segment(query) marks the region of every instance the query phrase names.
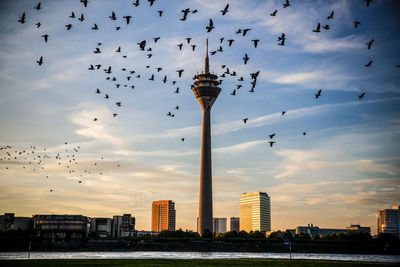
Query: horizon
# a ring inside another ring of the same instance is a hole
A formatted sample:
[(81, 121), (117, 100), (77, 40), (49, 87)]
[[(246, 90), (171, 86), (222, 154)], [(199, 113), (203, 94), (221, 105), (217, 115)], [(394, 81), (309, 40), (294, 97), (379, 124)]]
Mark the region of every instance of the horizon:
[[(400, 8), (399, 1), (373, 0), (367, 8), (365, 1), (290, 1), (291, 6), (283, 8), (284, 1), (213, 1), (209, 0), (157, 1), (151, 6), (144, 0), (136, 7), (129, 1), (89, 1), (87, 8), (79, 1), (41, 1), (41, 10), (33, 9), (38, 1), (17, 0), (1, 3), (0, 58), (0, 159), (0, 214), (12, 212), (19, 216), (30, 217), (34, 214), (79, 214), (90, 217), (105, 217), (127, 213), (135, 217), (137, 229), (151, 229), (151, 203), (161, 199), (175, 201), (176, 228), (195, 230), (198, 213), (202, 111), (191, 89), (193, 75), (204, 68), (205, 44), (208, 38), (210, 71), (218, 74), (222, 90), (213, 107), (211, 118), (213, 180), (213, 217), (239, 217), (239, 199), (243, 192), (266, 192), (271, 198), (271, 231), (282, 230), (311, 223), (320, 227), (343, 228), (355, 222), (371, 228), (371, 234), (376, 234), (378, 209), (387, 209), (400, 204), (400, 37), (397, 33), (400, 26), (396, 11)], [(259, 75), (253, 93), (250, 74), (258, 71)], [(180, 20), (186, 7), (199, 12), (189, 12), (185, 21)], [(283, 32), (286, 38), (283, 46), (277, 41)], [(26, 12), (26, 21), (23, 25), (17, 20)], [(140, 50), (138, 43), (146, 40), (145, 51)], [(216, 27), (207, 33), (210, 18)], [(229, 10), (224, 16), (221, 12), (229, 2)], [(132, 16), (129, 25), (122, 16)], [(321, 32), (312, 32), (320, 22)], [(251, 29), (244, 35), (236, 30)], [(362, 22), (355, 29), (353, 21)], [(77, 21), (82, 13), (85, 21)], [(112, 73), (104, 73), (110, 65)], [(113, 11), (117, 20), (110, 20)], [(327, 31), (322, 26), (327, 24), (331, 26)], [(252, 42), (259, 38), (257, 48)], [(228, 39), (235, 39), (230, 47)], [(333, 10), (333, 18), (327, 19)], [(102, 53), (94, 53), (98, 47)]]

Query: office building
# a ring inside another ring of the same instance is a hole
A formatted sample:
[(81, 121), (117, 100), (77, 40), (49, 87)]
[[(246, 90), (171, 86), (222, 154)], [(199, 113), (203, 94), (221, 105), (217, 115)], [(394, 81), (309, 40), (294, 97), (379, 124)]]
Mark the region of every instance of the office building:
[(321, 237), (324, 237), (330, 234), (343, 233), (347, 233), (353, 231), (359, 232), (363, 232), (369, 234), (370, 234), (370, 227), (363, 227), (359, 225), (349, 225), (351, 226), (344, 228), (346, 229), (336, 228), (321, 228), (312, 224), (308, 224), (307, 226), (297, 226), (294, 230), (295, 234), (299, 234), (304, 233), (309, 234), (311, 238), (312, 238), (318, 235)]
[(152, 208), (152, 231), (160, 232), (166, 230), (171, 231), (175, 231), (176, 214), (175, 207), (175, 203), (171, 200), (162, 200), (158, 201), (153, 201)]
[(230, 220), (230, 231), (234, 231), (239, 232), (240, 230), (240, 221), (239, 217), (231, 217)]
[(80, 215), (33, 215), (33, 228), (34, 232), (37, 237), (49, 240), (53, 242), (63, 241), (80, 240), (86, 237), (88, 226), (89, 221), (88, 217)]
[(400, 238), (400, 206), (392, 206), (392, 208), (390, 209), (380, 209), (378, 212), (378, 234), (382, 233), (386, 233), (394, 235)]
[(253, 231), (257, 231), (264, 232), (271, 231), (271, 203), (270, 198), (267, 193), (263, 192), (255, 192), (251, 193), (245, 193), (241, 195), (240, 202), (240, 231), (244, 230), (244, 231), (248, 232)]
[(112, 237), (129, 237), (134, 236), (136, 235), (135, 226), (135, 217), (132, 217), (131, 214), (124, 214), (121, 216), (117, 215), (113, 216), (112, 223)]
[(100, 237), (110, 237), (112, 234), (112, 222), (114, 221), (110, 218), (90, 218), (90, 231), (91, 233), (95, 233)]
[(224, 233), (226, 232), (227, 220), (226, 218), (213, 218), (213, 232), (216, 233)]

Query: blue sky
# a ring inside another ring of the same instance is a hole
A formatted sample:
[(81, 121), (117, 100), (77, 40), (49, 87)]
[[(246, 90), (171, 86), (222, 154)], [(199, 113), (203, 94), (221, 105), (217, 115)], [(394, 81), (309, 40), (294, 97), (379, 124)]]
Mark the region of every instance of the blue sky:
[[(396, 17), (400, 6), (397, 1), (373, 1), (367, 9), (365, 1), (291, 1), (291, 7), (282, 8), (283, 1), (156, 1), (152, 7), (144, 0), (135, 8), (130, 1), (90, 1), (87, 9), (78, 1), (41, 1), (42, 9), (38, 11), (33, 8), (37, 1), (1, 1), (0, 58), (0, 146), (12, 146), (0, 151), (0, 212), (15, 212), (17, 216), (30, 216), (35, 213), (69, 213), (109, 217), (116, 214), (131, 213), (135, 216), (138, 229), (150, 229), (152, 200), (170, 199), (176, 202), (178, 228), (195, 230), (198, 204), (202, 111), (190, 88), (194, 74), (204, 68), (205, 38), (209, 38), (209, 51), (216, 51), (221, 44), (223, 51), (210, 56), (211, 70), (221, 76), (223, 64), (239, 75), (223, 77), (222, 91), (212, 110), (213, 181), (214, 217), (239, 216), (239, 199), (242, 192), (265, 191), (272, 197), (272, 230), (291, 228), (312, 223), (324, 227), (344, 227), (354, 222), (369, 226), (375, 234), (377, 209), (398, 204), (400, 195), (400, 133), (400, 67), (399, 36), (400, 20)], [(260, 70), (254, 94), (250, 92), (250, 73)], [(197, 9), (199, 13), (189, 14), (186, 22), (179, 21), (185, 8)], [(140, 51), (137, 43), (145, 39), (153, 51)], [(318, 23), (329, 24), (331, 29), (312, 32)], [(276, 133), (274, 147), (269, 147), (267, 134)], [(278, 46), (277, 39), (284, 32), (286, 36), (285, 46)], [(211, 17), (215, 27), (209, 34), (205, 29)], [(234, 32), (239, 29), (251, 28), (245, 37)], [(18, 23), (18, 17), (26, 11), (26, 24)], [(87, 70), (91, 64), (102, 64), (101, 70)], [(228, 2), (230, 11), (223, 17), (220, 12)], [(197, 46), (195, 52), (185, 40), (187, 36)], [(235, 96), (230, 95), (238, 83), (242, 85)], [(112, 73), (108, 76), (102, 70), (112, 65)], [(25, 150), (37, 153), (11, 156)], [(112, 10), (117, 15), (117, 21), (109, 20)], [(245, 66), (242, 59), (246, 52), (250, 59)], [(122, 16), (133, 16), (128, 26)], [(45, 61), (40, 67), (36, 63), (41, 55)], [(252, 43), (253, 38), (260, 40), (256, 49)], [(83, 23), (77, 20), (81, 13), (86, 17)], [(100, 42), (100, 54), (92, 53)], [(370, 50), (366, 45), (371, 39), (375, 40)], [(353, 24), (355, 20), (362, 22), (356, 30)], [(44, 43), (43, 34), (49, 34), (49, 41)], [(117, 81), (105, 80), (107, 76), (116, 77)], [(178, 69), (184, 69), (182, 77), (177, 76)], [(334, 10), (334, 19), (325, 19)], [(322, 88), (321, 98), (313, 97)], [(71, 166), (72, 154), (78, 163)], [(234, 39), (232, 46), (228, 46), (227, 39)], [(164, 10), (162, 17), (158, 16), (157, 10)], [(95, 22), (100, 30), (91, 30)], [(73, 24), (71, 30), (66, 30), (66, 24)], [(168, 80), (165, 84), (161, 81), (165, 74)], [(276, 17), (268, 15), (277, 9)], [(73, 10), (77, 18), (69, 18)], [(372, 67), (364, 67), (372, 59)], [(155, 81), (147, 80), (155, 73)], [(165, 116), (169, 112), (174, 113), (175, 117)], [(114, 52), (120, 45), (122, 53)], [(156, 44), (153, 37), (161, 37)], [(177, 47), (183, 42), (182, 52)], [(179, 86), (180, 94), (173, 93)], [(34, 25), (41, 21), (40, 29)], [(94, 93), (98, 87), (102, 94)], [(121, 108), (114, 104), (121, 101)], [(249, 118), (245, 125), (242, 118)], [(365, 92), (361, 100), (357, 97)]]

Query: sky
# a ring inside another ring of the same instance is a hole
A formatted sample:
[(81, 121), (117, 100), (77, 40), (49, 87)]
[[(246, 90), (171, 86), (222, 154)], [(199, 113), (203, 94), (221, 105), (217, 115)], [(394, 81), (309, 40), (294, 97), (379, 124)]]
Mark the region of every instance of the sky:
[[(375, 0), (367, 7), (365, 1), (290, 1), (290, 7), (283, 8), (284, 1), (218, 1), (206, 0), (166, 1), (156, 0), (152, 6), (143, 0), (137, 8), (129, 1), (91, 0), (86, 8), (79, 0), (41, 1), (41, 10), (35, 10), (36, 0), (0, 1), (0, 148), (0, 213), (13, 212), (18, 216), (31, 216), (35, 214), (81, 214), (91, 217), (110, 217), (130, 212), (136, 219), (136, 229), (151, 230), (151, 201), (167, 199), (174, 200), (176, 209), (176, 228), (197, 230), (202, 110), (191, 89), (192, 77), (204, 69), (205, 41), (209, 38), (209, 52), (223, 49), (210, 56), (210, 70), (218, 75), (235, 71), (237, 76), (226, 74), (220, 86), (222, 90), (212, 110), (213, 217), (239, 217), (239, 198), (243, 192), (266, 191), (271, 198), (272, 230), (283, 230), (310, 223), (322, 227), (343, 228), (355, 223), (370, 227), (373, 234), (377, 231), (376, 219), (378, 209), (398, 205), (400, 200), (400, 69), (400, 22), (398, 15), (400, 3), (394, 0)], [(254, 92), (250, 92), (250, 73), (260, 71)], [(198, 10), (182, 21), (182, 9)], [(330, 29), (313, 32), (318, 23), (330, 25)], [(284, 47), (279, 45), (277, 39), (284, 32), (286, 38)], [(146, 39), (146, 51), (141, 51), (137, 44)], [(24, 25), (17, 21), (24, 11), (27, 17)], [(207, 34), (209, 19), (213, 20), (215, 28)], [(245, 36), (234, 32), (246, 28), (251, 29)], [(99, 70), (89, 70), (90, 65), (102, 64)], [(275, 143), (270, 147), (268, 135), (273, 134)], [(229, 3), (228, 12), (224, 16), (220, 11)], [(133, 16), (128, 25), (122, 16)], [(242, 59), (246, 53), (250, 59), (246, 65)], [(256, 49), (252, 43), (255, 39), (260, 40)], [(113, 10), (117, 20), (109, 19)], [(361, 21), (356, 29), (352, 21)], [(110, 65), (113, 73), (104, 73)], [(184, 68), (181, 78), (176, 72)], [(91, 30), (96, 22), (99, 30)], [(50, 36), (46, 44), (43, 34)], [(93, 53), (97, 46), (102, 53)], [(43, 65), (36, 63), (43, 56)], [(321, 88), (321, 97), (314, 97)], [(83, 13), (85, 21), (77, 20)], [(227, 39), (235, 40), (229, 47)], [(230, 94), (241, 84), (235, 95)], [(371, 48), (366, 45), (374, 38)], [(277, 9), (276, 17), (269, 15)], [(371, 67), (364, 67), (372, 59)], [(327, 19), (333, 10), (333, 19)], [(155, 44), (154, 37), (161, 37)], [(185, 38), (192, 38), (189, 45)], [(154, 81), (148, 80), (154, 73)]]

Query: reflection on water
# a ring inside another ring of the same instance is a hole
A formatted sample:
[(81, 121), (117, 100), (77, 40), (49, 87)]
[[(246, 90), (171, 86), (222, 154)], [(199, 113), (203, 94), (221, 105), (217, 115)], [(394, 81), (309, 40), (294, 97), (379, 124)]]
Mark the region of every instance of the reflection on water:
[[(236, 259), (240, 258), (285, 259), (289, 259), (289, 253), (257, 253), (225, 252), (165, 252), (161, 251), (153, 252), (145, 251), (147, 252), (30, 252), (30, 256), (28, 252), (0, 252), (0, 259), (28, 259), (29, 256), (32, 259)], [(292, 253), (292, 259), (308, 259), (331, 260), (353, 261), (374, 262), (400, 262), (400, 256), (396, 255), (372, 255), (350, 254), (327, 254), (305, 253)]]

